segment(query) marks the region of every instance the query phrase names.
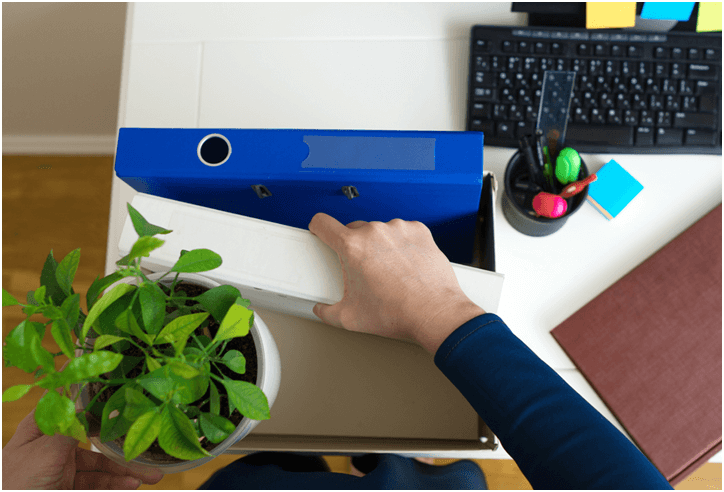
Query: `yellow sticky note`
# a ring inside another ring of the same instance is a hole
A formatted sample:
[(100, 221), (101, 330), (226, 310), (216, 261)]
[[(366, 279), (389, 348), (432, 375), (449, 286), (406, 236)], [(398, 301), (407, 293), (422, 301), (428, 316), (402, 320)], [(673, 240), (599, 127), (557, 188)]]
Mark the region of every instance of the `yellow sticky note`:
[(612, 2), (600, 1), (598, 2), (586, 2), (586, 29), (634, 27), (636, 14), (636, 2)]
[(699, 7), (696, 30), (698, 32), (722, 31), (722, 2), (700, 2)]

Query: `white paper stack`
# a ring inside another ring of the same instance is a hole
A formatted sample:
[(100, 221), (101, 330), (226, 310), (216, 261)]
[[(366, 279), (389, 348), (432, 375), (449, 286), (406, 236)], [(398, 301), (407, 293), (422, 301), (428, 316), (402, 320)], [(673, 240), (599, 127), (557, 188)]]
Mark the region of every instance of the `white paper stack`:
[[(166, 241), (163, 246), (151, 252), (150, 257), (142, 258), (141, 265), (155, 272), (170, 269), (179, 258), (181, 250), (204, 248), (214, 251), (222, 257), (223, 263), (220, 267), (202, 274), (220, 283), (235, 286), (255, 306), (318, 321), (312, 310), (317, 301), (333, 305), (343, 298), (343, 280), (341, 266), (337, 254), (309, 231), (141, 193), (134, 197), (131, 204), (149, 223), (174, 231), (169, 234), (156, 236)], [(463, 265), (453, 264), (453, 268), (462, 289), (469, 298), (487, 312), (497, 312), (504, 275)], [(138, 237), (127, 215), (119, 243), (119, 251), (122, 256), (127, 255)]]

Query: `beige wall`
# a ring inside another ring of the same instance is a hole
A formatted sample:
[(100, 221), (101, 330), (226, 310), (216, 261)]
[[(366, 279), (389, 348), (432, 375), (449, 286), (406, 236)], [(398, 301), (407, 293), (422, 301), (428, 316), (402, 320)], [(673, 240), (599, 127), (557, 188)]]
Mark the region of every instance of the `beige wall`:
[(2, 130), (4, 147), (8, 136), (52, 137), (57, 138), (70, 135), (92, 138), (113, 136), (116, 131), (125, 22), (126, 3), (2, 3), (2, 90)]

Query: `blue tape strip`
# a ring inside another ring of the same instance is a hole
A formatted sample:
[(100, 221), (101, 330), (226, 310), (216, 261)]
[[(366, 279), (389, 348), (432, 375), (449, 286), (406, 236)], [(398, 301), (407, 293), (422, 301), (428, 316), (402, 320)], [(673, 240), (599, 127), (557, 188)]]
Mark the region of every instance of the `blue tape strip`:
[(326, 136), (314, 136), (308, 135), (303, 137), (303, 141), (309, 146), (309, 155), (302, 163), (302, 168), (345, 169), (424, 170), (430, 171), (435, 170), (435, 138), (422, 137), (418, 138), (400, 137)]

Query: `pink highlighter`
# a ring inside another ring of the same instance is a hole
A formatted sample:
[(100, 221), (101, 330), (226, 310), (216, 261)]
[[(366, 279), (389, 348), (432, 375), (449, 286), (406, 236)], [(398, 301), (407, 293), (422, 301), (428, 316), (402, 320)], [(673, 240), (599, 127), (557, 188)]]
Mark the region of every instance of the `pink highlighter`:
[(597, 180), (596, 173), (592, 175), (582, 180), (567, 185), (561, 193), (557, 195), (546, 192), (541, 192), (536, 195), (532, 202), (535, 212), (544, 217), (551, 218), (557, 218), (562, 216), (566, 213), (568, 205), (565, 199), (573, 196), (584, 190), (587, 185)]

